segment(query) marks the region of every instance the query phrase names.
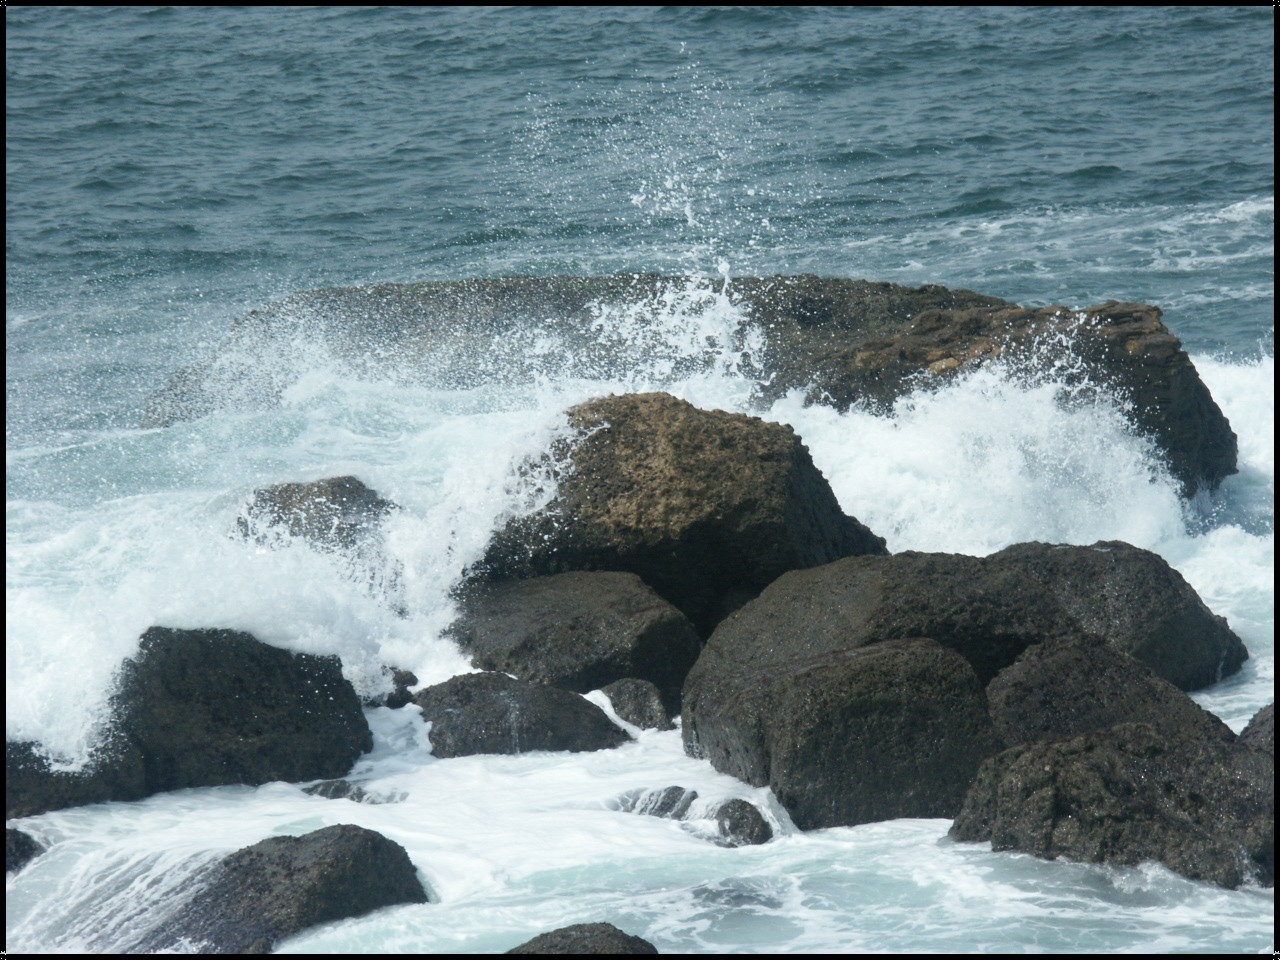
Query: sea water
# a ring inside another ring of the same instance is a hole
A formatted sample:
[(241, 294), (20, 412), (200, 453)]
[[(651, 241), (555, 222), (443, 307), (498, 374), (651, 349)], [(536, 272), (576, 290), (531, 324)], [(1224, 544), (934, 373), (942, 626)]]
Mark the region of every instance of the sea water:
[[(1274, 696), (1273, 19), (1268, 10), (453, 9), (44, 9), (7, 7), (6, 736), (38, 739), (64, 764), (79, 763), (102, 729), (114, 672), (148, 626), (237, 628), (289, 650), (338, 655), (360, 692), (378, 692), (384, 663), (411, 669), (427, 684), (472, 668), (441, 634), (454, 614), (448, 591), (501, 521), (551, 494), (515, 469), (566, 433), (568, 406), (606, 393), (663, 389), (704, 408), (743, 411), (793, 426), (848, 511), (900, 549), (987, 554), (1014, 542), (1124, 540), (1164, 555), (1246, 642), (1251, 655), (1240, 674), (1194, 696), (1238, 730)], [(7, 950), (103, 953), (127, 948), (162, 920), (209, 862), (266, 837), (355, 822), (405, 846), (433, 900), (313, 929), (281, 945), (283, 952), (498, 952), (566, 923), (609, 921), (669, 952), (1261, 951), (1273, 942), (1273, 891), (1192, 883), (1154, 864), (1125, 868), (1050, 862), (947, 840), (948, 820), (909, 820), (799, 833), (773, 798), (684, 755), (678, 732), (645, 731), (616, 751), (435, 760), (417, 708), (368, 710), (376, 746), (350, 774), (380, 803), (317, 799), (288, 784), (192, 790), (50, 813), (17, 823), (51, 849), (7, 884)], [(966, 287), (1030, 305), (1086, 306), (1110, 298), (1157, 303), (1240, 438), (1240, 473), (1188, 501), (1114, 398), (1074, 395), (1059, 383), (1028, 385), (995, 365), (900, 400), (889, 415), (805, 405), (797, 394), (758, 405), (765, 340), (731, 304), (734, 276), (801, 272)], [(401, 280), (642, 271), (693, 276), (651, 300), (597, 310), (595, 329), (609, 362), (584, 362), (551, 323), (524, 323), (510, 342), (449, 362), (465, 375), (433, 383), (429, 356), (356, 363), (322, 340), (281, 344), (250, 362), (287, 385), (268, 410), (233, 402), (203, 419), (141, 430), (144, 399), (182, 365), (210, 356), (237, 316), (302, 288)], [(292, 542), (269, 548), (231, 536), (255, 487), (353, 473), (401, 507), (387, 522), (388, 556), (400, 577)], [(779, 836), (763, 847), (726, 849), (711, 844), (710, 810), (728, 796), (755, 801)], [(622, 795), (679, 784), (700, 793), (687, 823), (623, 813)]]

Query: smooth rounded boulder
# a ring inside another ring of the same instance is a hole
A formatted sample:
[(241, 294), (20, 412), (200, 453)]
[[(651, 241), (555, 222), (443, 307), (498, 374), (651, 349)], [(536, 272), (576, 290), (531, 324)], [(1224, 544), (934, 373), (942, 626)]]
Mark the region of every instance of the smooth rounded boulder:
[(683, 734), (688, 754), (708, 758), (715, 768), (756, 786), (768, 785), (800, 829), (844, 826), (903, 817), (954, 817), (981, 761), (999, 748), (981, 683), (967, 659), (927, 638), (899, 639), (861, 646), (835, 642), (792, 645), (786, 636), (757, 636), (750, 646), (729, 640), (716, 631), (686, 684)]
[(331, 549), (352, 549), (375, 532), (380, 521), (395, 508), (395, 504), (382, 498), (355, 476), (342, 476), (305, 482), (283, 483), (255, 490), (246, 510), (246, 516), (238, 519), (238, 526), (242, 534), (262, 536), (272, 529), (278, 529), (290, 536), (304, 539), (316, 546)]
[(1187, 877), (1234, 889), (1249, 880), (1270, 886), (1274, 876), (1274, 760), (1269, 753), (1214, 738), (1168, 737), (1149, 725), (1125, 723), (1072, 738), (1014, 746), (984, 762), (949, 833), (959, 841), (990, 841), (994, 851), (1015, 850), (1048, 859), (1062, 857), (1076, 861), (1133, 865), (1152, 859)]
[(215, 866), (192, 897), (135, 949), (141, 952), (168, 952), (185, 944), (201, 944), (201, 952), (254, 954), (271, 953), (279, 941), (318, 924), (360, 916), (391, 905), (428, 903), (428, 897), (404, 848), (378, 833), (353, 825), (333, 825), (299, 837), (271, 837), (228, 856)]
[(421, 708), (423, 720), (431, 723), (430, 739), (435, 757), (448, 758), (480, 754), (516, 754), (533, 751), (559, 751), (582, 752), (611, 748), (629, 741), (629, 736), (612, 722), (603, 711), (579, 695), (548, 686), (514, 679), (502, 673), (486, 672), (458, 676), (422, 690), (414, 695), (414, 702)]
[(476, 573), (490, 579), (526, 578), (578, 570), (631, 571), (689, 617), (703, 637), (725, 616), (788, 570), (816, 566), (845, 556), (886, 553), (883, 539), (843, 512), (830, 488), (792, 428), (741, 414), (702, 410), (664, 393), (609, 396), (571, 408), (568, 419), (578, 435), (549, 454), (549, 462), (563, 463), (554, 500), (540, 511), (512, 520), (494, 536)]
[(652, 944), (642, 938), (630, 935), (610, 923), (593, 923), (572, 925), (542, 934), (508, 951), (507, 954), (616, 954), (655, 955), (659, 952)]
[(1199, 690), (1239, 671), (1249, 654), (1242, 641), (1231, 631), (1225, 619), (1214, 614), (1182, 576), (1159, 555), (1120, 541), (1103, 541), (1088, 546), (1060, 545), (1033, 542), (1013, 545), (986, 558), (986, 564), (1015, 570), (1042, 583), (1083, 630), (1105, 637), (1113, 646), (1149, 666), (1156, 674), (1183, 690)]
[(629, 677), (649, 681), (657, 687), (668, 710), (678, 710), (680, 689), (701, 648), (701, 641), (689, 620), (633, 574), (610, 572), (576, 572), (517, 581), (473, 584), (460, 598), (461, 614), (447, 633), (481, 670), (507, 672), (519, 678), (583, 694)]

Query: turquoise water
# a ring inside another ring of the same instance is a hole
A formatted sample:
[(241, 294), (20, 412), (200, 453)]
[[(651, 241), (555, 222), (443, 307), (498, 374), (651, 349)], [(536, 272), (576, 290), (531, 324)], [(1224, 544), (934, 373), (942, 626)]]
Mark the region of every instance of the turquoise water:
[[(95, 736), (113, 670), (148, 625), (240, 627), (287, 648), (341, 654), (352, 682), (368, 687), (385, 661), (443, 680), (468, 666), (439, 634), (451, 615), (446, 589), (502, 516), (519, 507), (510, 467), (557, 435), (569, 404), (608, 391), (663, 388), (705, 407), (747, 410), (795, 426), (846, 508), (899, 548), (987, 553), (1016, 541), (1124, 539), (1161, 552), (1243, 636), (1253, 655), (1242, 674), (1197, 697), (1238, 729), (1273, 696), (1274, 14), (1264, 9), (839, 9), (72, 9), (6, 8), (7, 730), (76, 759)], [(30, 818), (23, 827), (56, 847), (6, 887), (10, 950), (119, 950), (207, 858), (275, 834), (353, 821), (382, 831), (407, 847), (438, 901), (307, 933), (290, 950), (499, 951), (563, 923), (608, 919), (670, 951), (1259, 951), (1274, 939), (1271, 891), (1222, 892), (1149, 867), (1127, 870), (1045, 863), (945, 841), (946, 821), (908, 821), (799, 835), (767, 796), (682, 756), (677, 735), (651, 734), (609, 756), (436, 760), (404, 717), (373, 715), (380, 746), (360, 769), (368, 787), (396, 801), (373, 807), (307, 797), (291, 786), (195, 791)], [(1241, 471), (1216, 494), (1187, 504), (1113, 408), (1063, 410), (1051, 389), (1022, 388), (989, 370), (882, 417), (803, 407), (794, 397), (755, 410), (749, 364), (738, 363), (745, 321), (714, 293), (733, 276), (796, 272), (965, 287), (1029, 304), (1089, 305), (1110, 298), (1157, 303), (1241, 437)], [(295, 344), (255, 362), (289, 372), (291, 387), (271, 411), (235, 409), (161, 430), (138, 429), (144, 398), (180, 366), (209, 355), (237, 316), (293, 291), (323, 285), (500, 275), (677, 271), (710, 278), (643, 310), (601, 316), (601, 331), (620, 346), (616, 370), (448, 391), (399, 370), (354, 372), (321, 343)], [(399, 618), (343, 566), (304, 547), (258, 552), (225, 535), (255, 486), (352, 472), (405, 507), (389, 532), (410, 616)], [(609, 805), (624, 789), (675, 783), (768, 805), (783, 839), (756, 851), (721, 851), (680, 825), (620, 814)]]

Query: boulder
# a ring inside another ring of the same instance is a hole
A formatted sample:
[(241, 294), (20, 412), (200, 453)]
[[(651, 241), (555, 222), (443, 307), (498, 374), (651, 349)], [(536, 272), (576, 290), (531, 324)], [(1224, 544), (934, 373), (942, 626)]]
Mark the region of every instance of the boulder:
[(613, 570), (632, 572), (687, 615), (704, 636), (724, 617), (786, 571), (825, 563), (843, 556), (885, 553), (884, 540), (844, 513), (801, 441), (789, 427), (738, 414), (702, 410), (668, 395), (658, 393), (606, 397), (577, 406), (568, 412), (578, 437), (549, 456), (565, 463), (554, 500), (537, 513), (515, 518), (494, 535), (478, 572), (490, 579), (524, 578), (575, 570)]
[(109, 734), (81, 773), (59, 772), (29, 744), (7, 745), (7, 804), (12, 818), (97, 801), (135, 799), (157, 792), (192, 787), (334, 778), (347, 772), (360, 754), (372, 748), (372, 738), (355, 691), (342, 675), (338, 658), (296, 654), (265, 645), (249, 634), (227, 630), (179, 630), (154, 626), (143, 635), (138, 654), (122, 664), (112, 701), (113, 719)]
[(1147, 724), (1126, 723), (1063, 740), (1023, 744), (984, 761), (949, 834), (960, 841), (990, 841), (994, 850), (1015, 850), (1041, 857), (1131, 865), (1152, 859), (1187, 877), (1233, 888), (1250, 879), (1271, 886), (1274, 872), (1274, 762), (1270, 754), (1216, 738), (1169, 737)]
[(1184, 578), (1157, 554), (1116, 540), (1087, 546), (1053, 545), (1033, 542), (1014, 545), (988, 557), (986, 563), (1019, 571), (1045, 585), (1069, 615), (1086, 631), (1103, 636), (1118, 649), (1147, 665), (1158, 675), (1183, 690), (1201, 689), (1237, 672), (1249, 655), (1243, 643), (1229, 628), (1225, 619), (1212, 613)]
[(658, 954), (657, 949), (647, 941), (639, 937), (629, 935), (610, 923), (593, 923), (572, 925), (542, 934), (506, 952), (513, 954)]
[[(686, 684), (683, 730), (686, 753), (709, 758), (715, 768), (756, 786), (768, 785), (800, 829), (811, 829), (909, 817), (954, 817), (980, 762), (999, 748), (980, 680), (965, 658), (927, 638), (897, 639), (861, 646), (843, 641), (837, 632), (815, 643), (783, 634), (743, 637), (723, 628), (713, 636)], [(737, 616), (750, 616), (750, 607)]]
[(170, 951), (182, 942), (201, 945), (201, 952), (262, 954), (271, 952), (279, 941), (315, 925), (358, 916), (392, 905), (426, 903), (429, 899), (404, 848), (378, 833), (351, 824), (326, 827), (300, 837), (271, 837), (222, 859), (194, 896), (135, 948), (135, 952)]
[(45, 847), (23, 831), (12, 828), (6, 828), (6, 873), (18, 872), (28, 863), (44, 851)]
[(1262, 750), (1269, 754), (1274, 754), (1274, 704), (1270, 704), (1258, 712), (1242, 732), (1239, 738), (1240, 742), (1256, 749)]
[(577, 694), (544, 685), (517, 680), (500, 673), (489, 672), (463, 675), (419, 691), (414, 698), (425, 721), (432, 723), (430, 737), (435, 757), (446, 758), (480, 754), (516, 754), (539, 750), (582, 752), (614, 747), (629, 741), (629, 736), (609, 720), (604, 712)]
[(246, 516), (237, 519), (239, 530), (246, 536), (263, 536), (269, 529), (278, 528), (290, 536), (304, 539), (316, 546), (334, 549), (349, 549), (356, 546), (374, 530), (382, 519), (396, 506), (384, 499), (354, 476), (342, 476), (308, 482), (285, 483), (255, 490), (246, 510)]
[[(1105, 390), (1125, 401), (1135, 429), (1152, 438), (1186, 491), (1214, 487), (1235, 469), (1237, 438), (1155, 306), (1112, 301), (1079, 311), (1056, 307), (1025, 309), (998, 298), (931, 285), (915, 288), (857, 280), (801, 276), (734, 279), (724, 290), (686, 277), (621, 275), (600, 277), (517, 277), (327, 289), (298, 293), (236, 322), (214, 356), (175, 373), (147, 402), (144, 426), (163, 426), (229, 406), (271, 405), (307, 368), (316, 349), (360, 375), (368, 371), (381, 376), (405, 370), (449, 390), (495, 381), (532, 380), (540, 375), (607, 377), (637, 348), (630, 338), (599, 322), (605, 310), (622, 308), (631, 316), (669, 316), (673, 290), (690, 313), (731, 301), (766, 345), (746, 359), (766, 401), (793, 389), (805, 390), (810, 402), (883, 406), (910, 390), (943, 383), (968, 369), (999, 358), (1022, 376), (1063, 382), (1071, 391)], [(716, 349), (681, 356), (672, 376), (684, 376), (723, 360)]]
[(623, 678), (601, 688), (603, 693), (608, 697), (615, 712), (621, 720), (643, 729), (672, 730), (675, 726), (663, 704), (661, 694), (657, 687), (649, 681), (636, 678)]
[(717, 827), (726, 845), (731, 846), (757, 845), (769, 842), (773, 837), (772, 829), (757, 807), (745, 800), (738, 798), (733, 798), (720, 805), (715, 812)]
[(1096, 635), (1083, 635), (1030, 646), (1014, 664), (1002, 671), (987, 687), (989, 709), (997, 730), (1006, 745), (1069, 737), (1125, 722), (1148, 723), (1168, 738), (1210, 738), (1231, 742), (1236, 739), (1230, 728), (1184, 693)]
[(447, 632), (478, 667), (584, 694), (626, 677), (642, 678), (656, 685), (667, 708), (677, 709), (684, 679), (700, 652), (701, 641), (689, 620), (631, 573), (575, 572), (520, 581), (475, 584), (462, 595), (460, 617)]
[[(706, 647), (730, 665), (764, 669), (778, 657), (820, 656), (895, 638), (928, 637), (966, 657), (984, 686), (1030, 645), (1079, 631), (1045, 586), (1017, 570), (963, 555), (905, 552), (888, 557), (855, 557), (781, 576), (756, 599), (722, 623)], [(705, 674), (701, 659), (693, 673)]]

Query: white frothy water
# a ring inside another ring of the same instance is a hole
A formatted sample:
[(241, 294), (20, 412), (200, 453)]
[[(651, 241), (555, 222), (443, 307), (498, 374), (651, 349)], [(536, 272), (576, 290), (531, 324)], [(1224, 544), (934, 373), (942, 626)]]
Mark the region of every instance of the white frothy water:
[[(1120, 869), (1046, 862), (946, 840), (947, 821), (905, 821), (799, 834), (770, 796), (683, 755), (678, 733), (647, 732), (618, 750), (434, 760), (417, 708), (369, 710), (377, 745), (350, 774), (379, 804), (320, 799), (287, 784), (195, 790), (45, 814), (20, 825), (52, 849), (7, 884), (7, 948), (22, 951), (104, 952), (128, 946), (212, 859), (267, 837), (351, 822), (377, 830), (407, 848), (434, 901), (316, 928), (283, 945), (286, 952), (497, 952), (565, 923), (608, 920), (668, 951), (1259, 950), (1272, 940), (1272, 892), (1219, 890), (1152, 867)], [(520, 331), (541, 358), (531, 376), (448, 391), (404, 377), (357, 376), (325, 361), (297, 375), (271, 410), (222, 412), (163, 430), (115, 432), (69, 447), (11, 452), (9, 469), (24, 478), (24, 500), (9, 500), (7, 544), (7, 736), (36, 739), (68, 760), (82, 757), (100, 726), (114, 670), (149, 625), (240, 628), (284, 649), (341, 655), (346, 673), (364, 693), (379, 689), (382, 663), (414, 670), (426, 684), (472, 669), (441, 633), (454, 614), (448, 591), (506, 515), (535, 507), (555, 490), (548, 477), (522, 476), (516, 468), (565, 434), (567, 407), (603, 393), (663, 389), (703, 407), (750, 412), (764, 343), (728, 302), (721, 280), (670, 291), (652, 302), (598, 312), (595, 331), (612, 362), (577, 354), (546, 327)], [(1014, 542), (1122, 539), (1165, 555), (1247, 642), (1252, 657), (1241, 674), (1197, 697), (1238, 729), (1273, 696), (1273, 362), (1196, 359), (1199, 369), (1241, 437), (1241, 471), (1215, 496), (1188, 507), (1145, 442), (1106, 398), (1068, 404), (1054, 384), (1027, 385), (994, 366), (901, 399), (890, 416), (805, 406), (792, 394), (762, 414), (794, 426), (847, 511), (887, 538), (890, 548), (987, 554)], [(389, 593), (369, 588), (369, 569), (295, 541), (270, 548), (235, 536), (235, 521), (256, 486), (352, 473), (401, 507), (386, 521), (387, 557), (403, 567)], [(740, 795), (764, 808), (781, 838), (763, 847), (732, 850), (711, 845), (706, 815), (715, 801)], [(699, 791), (694, 821), (683, 823), (621, 812), (617, 799), (632, 790), (679, 785)]]

